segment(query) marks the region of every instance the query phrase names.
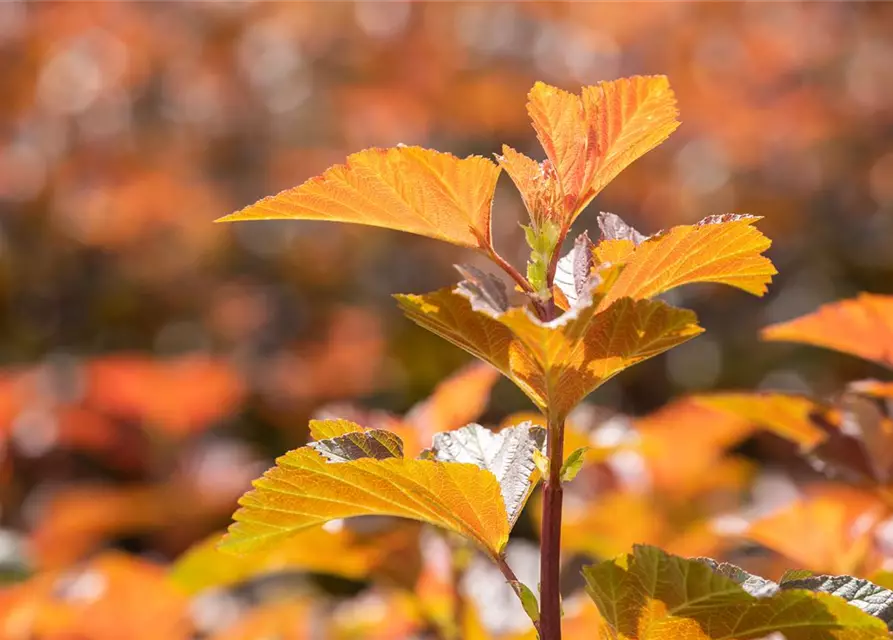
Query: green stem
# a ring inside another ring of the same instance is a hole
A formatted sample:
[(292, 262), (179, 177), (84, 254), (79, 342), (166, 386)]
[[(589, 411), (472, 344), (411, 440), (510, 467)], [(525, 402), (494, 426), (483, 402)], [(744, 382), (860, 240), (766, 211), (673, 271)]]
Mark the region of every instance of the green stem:
[(564, 420), (555, 420), (550, 416), (547, 423), (548, 433), (547, 453), (549, 458), (549, 473), (544, 483), (543, 494), (542, 528), (540, 550), (541, 568), (540, 575), (540, 640), (561, 640), (560, 560), (560, 549), (563, 491), (560, 479), (560, 472), (563, 461)]

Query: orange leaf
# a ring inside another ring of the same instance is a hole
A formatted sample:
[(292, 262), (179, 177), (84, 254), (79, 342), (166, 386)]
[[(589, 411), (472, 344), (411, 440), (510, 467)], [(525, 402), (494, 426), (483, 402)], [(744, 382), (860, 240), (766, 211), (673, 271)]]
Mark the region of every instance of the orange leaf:
[(185, 436), (197, 432), (236, 409), (245, 391), (242, 380), (227, 362), (198, 354), (159, 361), (139, 356), (114, 356), (96, 360), (87, 364), (90, 384), (87, 402), (98, 409), (117, 417), (140, 421), (151, 429), (159, 429), (172, 436)]
[(30, 537), (30, 546), (41, 569), (52, 569), (67, 566), (80, 559), (110, 538), (137, 533), (160, 528), (170, 523), (172, 516), (169, 498), (161, 488), (147, 485), (117, 487), (89, 486), (77, 486), (64, 489), (50, 499), (40, 520)]
[(666, 541), (671, 526), (664, 514), (659, 511), (650, 497), (629, 492), (611, 492), (599, 496), (588, 504), (575, 506), (571, 503), (564, 511), (562, 526), (562, 546), (568, 551), (585, 554), (593, 557), (606, 559), (630, 551), (635, 543), (652, 544), (661, 544)]
[[(625, 243), (623, 269), (600, 304), (603, 309), (617, 299), (628, 296), (634, 299), (650, 298), (681, 285), (702, 282), (726, 284), (756, 295), (763, 295), (772, 276), (777, 272), (770, 261), (761, 254), (769, 248), (771, 241), (752, 225), (760, 218), (752, 216), (729, 215), (708, 217), (696, 224), (677, 226), (647, 239), (630, 251)], [(600, 256), (598, 244), (595, 251), (596, 258)]]
[(880, 559), (874, 548), (874, 532), (878, 524), (890, 515), (890, 509), (878, 496), (850, 487), (829, 484), (813, 487), (804, 498), (752, 523), (744, 534), (747, 538), (789, 558), (795, 566), (819, 573), (860, 575), (876, 567)]
[(413, 407), (405, 418), (416, 429), (418, 441), (429, 447), (434, 434), (454, 430), (478, 419), (488, 403), (492, 387), (499, 378), (499, 372), (488, 364), (475, 361), (457, 371), (437, 386), (429, 397)]
[(729, 393), (707, 394), (692, 397), (695, 403), (740, 417), (796, 443), (805, 449), (811, 449), (826, 439), (826, 433), (816, 422), (816, 418), (823, 417), (826, 422), (837, 424), (839, 420), (836, 413), (832, 408), (800, 395), (768, 392), (764, 393), (743, 393)]
[(893, 296), (862, 293), (857, 297), (824, 305), (814, 312), (789, 321), (772, 325), (764, 328), (761, 335), (764, 340), (804, 343), (831, 349), (877, 362), (888, 367), (893, 367)]
[(88, 564), (68, 571), (41, 573), (27, 581), (0, 592), (0, 627), (4, 640), (62, 639), (119, 640), (126, 638), (130, 640), (187, 640), (194, 636), (189, 618), (189, 600), (168, 581), (162, 568), (115, 553), (106, 553), (95, 558)]
[(548, 408), (555, 416), (564, 417), (582, 399), (601, 384), (626, 368), (684, 342), (702, 332), (692, 312), (671, 307), (661, 302), (621, 300), (596, 314), (594, 304), (580, 308), (548, 324), (539, 321), (523, 308), (513, 308), (495, 315), (474, 309), (466, 296), (449, 288), (425, 295), (397, 295), (398, 302), (409, 318), (420, 325), (494, 366), (515, 383), (543, 412)]
[(561, 195), (559, 183), (550, 166), (539, 163), (523, 154), (506, 145), (503, 145), (503, 154), (497, 158), (500, 164), (513, 181), (521, 196), (535, 228), (540, 228), (544, 222), (560, 205)]
[[(724, 455), (726, 450), (750, 434), (752, 427), (747, 420), (731, 413), (712, 408), (694, 400), (684, 399), (667, 405), (655, 412), (634, 421), (639, 437), (639, 450), (646, 460), (653, 485), (659, 489), (685, 493), (690, 493), (704, 487), (708, 478), (713, 479), (719, 459)], [(684, 448), (678, 445), (684, 441)]]
[(321, 623), (322, 616), (315, 611), (310, 600), (287, 598), (285, 599), (265, 602), (251, 609), (231, 624), (213, 634), (208, 640), (257, 640), (261, 638), (274, 638), (278, 640), (311, 640), (319, 635), (316, 631)]
[(665, 140), (678, 127), (676, 101), (666, 76), (641, 77), (635, 76), (584, 88), (579, 97), (538, 81), (529, 93), (527, 109), (538, 137), (557, 176), (564, 199), (562, 224), (567, 228), (584, 208), (620, 171)]
[(462, 160), (450, 154), (414, 147), (398, 147), (389, 149), (372, 148), (350, 155), (345, 165), (338, 165), (296, 187), (267, 198), (219, 220), (232, 221), (267, 219), (299, 219), (354, 223), (393, 229), (421, 235), (472, 248), (490, 247), (490, 218), (493, 195), (500, 168), (489, 160), (475, 155)]

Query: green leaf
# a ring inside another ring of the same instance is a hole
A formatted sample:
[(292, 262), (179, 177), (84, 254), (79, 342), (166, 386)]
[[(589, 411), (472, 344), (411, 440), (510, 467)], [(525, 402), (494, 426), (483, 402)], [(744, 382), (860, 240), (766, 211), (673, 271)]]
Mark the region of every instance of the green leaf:
[(784, 585), (789, 582), (812, 577), (814, 574), (812, 571), (804, 569), (790, 569), (785, 571), (780, 580), (780, 584)]
[(719, 572), (703, 561), (672, 556), (654, 547), (636, 546), (633, 553), (620, 559), (584, 568), (588, 591), (617, 640), (742, 640), (764, 637), (776, 632), (781, 633), (789, 640), (858, 640), (889, 637), (883, 621), (832, 595), (796, 589), (779, 590), (769, 597), (754, 597), (734, 580)]
[(536, 596), (531, 589), (519, 581), (511, 581), (510, 584), (519, 596), (523, 609), (533, 623), (539, 622), (539, 606)]
[(577, 449), (568, 456), (563, 465), (560, 472), (560, 479), (562, 483), (569, 482), (573, 480), (582, 468), (586, 454), (592, 447), (585, 446)]

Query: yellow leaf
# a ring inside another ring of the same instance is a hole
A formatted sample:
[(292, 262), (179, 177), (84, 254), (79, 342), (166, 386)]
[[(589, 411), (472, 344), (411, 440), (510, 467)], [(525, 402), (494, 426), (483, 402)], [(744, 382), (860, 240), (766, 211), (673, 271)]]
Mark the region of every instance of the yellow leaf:
[(324, 420), (310, 420), (309, 425), (310, 435), (315, 440), (321, 440), (334, 438), (354, 432), (366, 432), (366, 428), (348, 420), (338, 419), (328, 419)]
[(770, 261), (761, 254), (769, 248), (771, 241), (752, 225), (760, 218), (752, 216), (730, 215), (709, 217), (694, 225), (681, 225), (647, 239), (632, 249), (628, 241), (610, 241), (627, 243), (622, 246), (613, 246), (609, 251), (600, 251), (601, 244), (595, 250), (596, 257), (613, 256), (615, 260), (622, 259), (623, 269), (600, 304), (603, 309), (622, 296), (637, 299), (651, 298), (680, 285), (702, 282), (726, 284), (756, 295), (763, 295), (772, 276), (777, 272)]
[(508, 540), (509, 525), (498, 482), (493, 474), (470, 464), (391, 458), (383, 460), (364, 458), (348, 462), (331, 463), (313, 449), (305, 447), (289, 452), (277, 460), (277, 464), (254, 483), (254, 489), (243, 496), (222, 548), (238, 553), (252, 552), (287, 539), (297, 532), (335, 519), (366, 515), (387, 515), (414, 519), (453, 531), (474, 541), (491, 556), (497, 556)]
[(837, 411), (802, 395), (769, 392), (763, 393), (728, 393), (708, 394), (692, 397), (695, 403), (740, 417), (796, 443), (805, 449), (811, 449), (826, 439), (827, 433), (817, 424), (816, 419), (822, 418), (828, 424), (838, 424)]
[(555, 170), (564, 197), (563, 222), (567, 228), (584, 208), (620, 171), (665, 140), (678, 127), (676, 101), (666, 76), (643, 77), (635, 76), (583, 88), (580, 97), (540, 82), (535, 83), (528, 96), (528, 111), (538, 138)]
[(862, 293), (856, 298), (844, 300), (822, 306), (817, 311), (789, 321), (772, 325), (762, 329), (763, 340), (804, 343), (831, 349), (877, 362), (888, 367), (893, 367), (893, 296)]
[(588, 591), (609, 626), (601, 636), (618, 640), (741, 640), (765, 637), (777, 632), (789, 640), (812, 640), (819, 638), (842, 640), (863, 640), (888, 637), (886, 624), (842, 599), (828, 594), (796, 589), (786, 590), (780, 589), (770, 596), (758, 597), (749, 593), (739, 584), (702, 562), (669, 555), (654, 547), (637, 546), (629, 556), (583, 569)]
[(364, 579), (390, 556), (398, 552), (405, 558), (412, 544), (417, 546), (417, 527), (395, 527), (373, 536), (362, 536), (345, 525), (332, 530), (319, 526), (301, 531), (282, 543), (255, 553), (239, 555), (224, 552), (218, 549), (222, 534), (214, 534), (194, 546), (178, 559), (172, 570), (171, 576), (175, 583), (191, 594), (213, 587), (225, 587), (272, 573), (302, 571), (330, 574), (355, 579)]
[(426, 295), (397, 295), (398, 302), (408, 317), (418, 324), (491, 364), (512, 380), (544, 412), (547, 408), (557, 417), (563, 417), (582, 399), (601, 384), (626, 368), (684, 342), (702, 332), (692, 312), (671, 307), (660, 301), (634, 301), (624, 298), (597, 314), (594, 305), (579, 308), (550, 323), (541, 323), (524, 308), (513, 308), (495, 316), (473, 309), (468, 299), (459, 292), (447, 288)]
[(460, 159), (450, 154), (414, 147), (398, 147), (389, 149), (372, 148), (350, 155), (345, 165), (338, 165), (296, 187), (267, 198), (219, 220), (230, 221), (269, 219), (304, 219), (354, 223), (393, 229), (430, 237), (466, 247), (485, 248), (490, 246), (490, 214), (495, 185), (501, 169), (488, 159), (476, 156)]

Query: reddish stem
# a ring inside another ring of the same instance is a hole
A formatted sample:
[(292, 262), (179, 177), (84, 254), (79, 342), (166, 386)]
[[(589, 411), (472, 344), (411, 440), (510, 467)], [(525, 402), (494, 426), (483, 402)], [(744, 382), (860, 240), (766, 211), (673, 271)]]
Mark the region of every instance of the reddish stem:
[(560, 562), (560, 549), (563, 491), (560, 479), (560, 472), (563, 461), (563, 452), (564, 420), (554, 421), (551, 417), (548, 421), (548, 435), (547, 452), (549, 459), (549, 473), (544, 483), (543, 494), (542, 528), (540, 550), (541, 559), (540, 592), (540, 640), (561, 640)]
[(506, 273), (513, 279), (526, 294), (529, 294), (538, 317), (542, 320), (550, 319), (550, 312), (547, 307), (552, 302), (542, 303), (536, 299), (534, 290), (527, 279), (512, 265), (499, 254), (495, 250), (491, 245), (485, 248), (486, 255), (492, 260)]
[(534, 293), (534, 290), (526, 278), (512, 265), (503, 258), (492, 246), (488, 246), (485, 250), (489, 258), (493, 260), (496, 264), (514, 280), (525, 293)]
[[(514, 583), (520, 583), (520, 582), (514, 572), (503, 557), (500, 556), (495, 559), (497, 565), (508, 583), (512, 585), (513, 589), (520, 600), (521, 596), (514, 587)], [(540, 624), (537, 622), (533, 622), (534, 626), (539, 636), (542, 638), (542, 634)]]

